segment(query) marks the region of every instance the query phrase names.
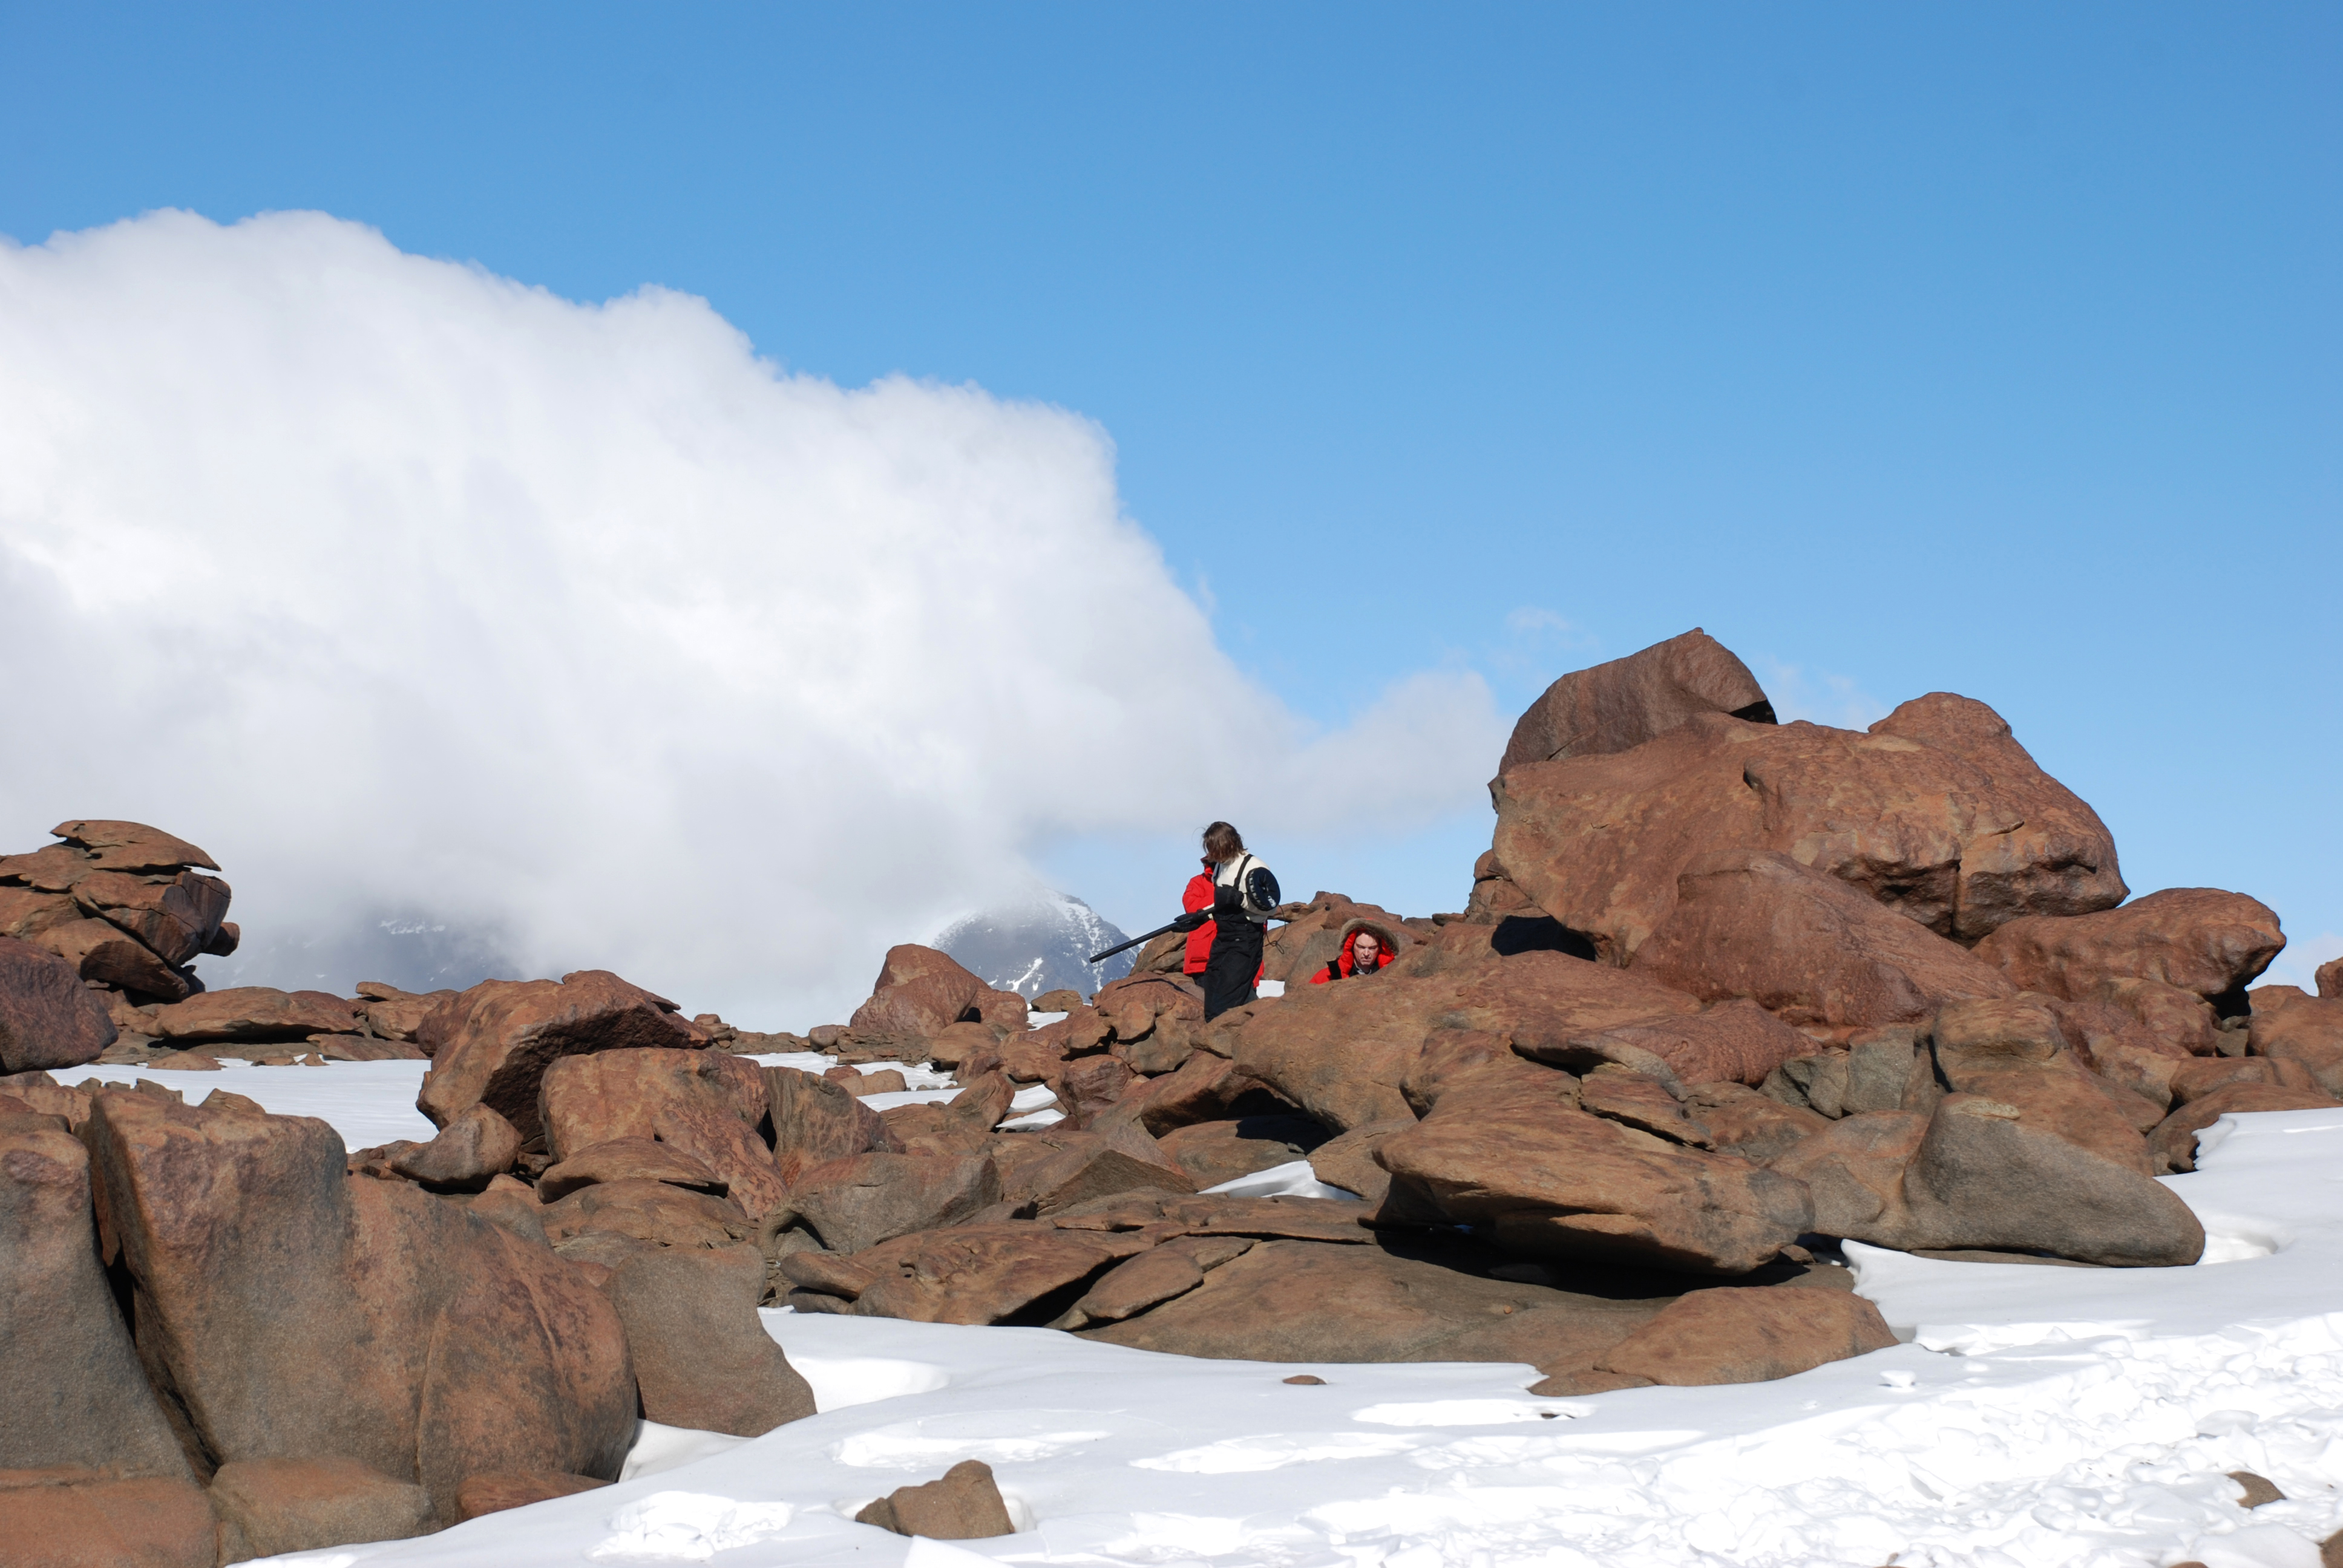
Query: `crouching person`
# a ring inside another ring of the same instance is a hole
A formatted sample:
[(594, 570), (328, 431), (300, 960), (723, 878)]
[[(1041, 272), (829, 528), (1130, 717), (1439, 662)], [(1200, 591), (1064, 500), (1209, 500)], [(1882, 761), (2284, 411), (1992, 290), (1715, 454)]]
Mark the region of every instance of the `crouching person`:
[(1403, 940), (1383, 926), (1364, 920), (1353, 920), (1346, 927), (1339, 954), (1311, 978), (1313, 985), (1374, 974), (1392, 961)]

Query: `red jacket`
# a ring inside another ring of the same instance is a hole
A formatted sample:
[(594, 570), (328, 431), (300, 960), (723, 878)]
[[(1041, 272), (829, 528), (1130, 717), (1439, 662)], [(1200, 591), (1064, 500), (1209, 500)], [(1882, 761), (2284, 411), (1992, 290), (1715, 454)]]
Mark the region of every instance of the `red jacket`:
[[(1205, 970), (1216, 930), (1215, 923), (1209, 920), (1187, 936), (1182, 972), (1189, 974), (1201, 974)], [(1214, 901), (1214, 891), (1209, 870), (1191, 878), (1182, 897), (1183, 912), (1192, 912), (1211, 907)]]
[[(1360, 930), (1353, 930), (1344, 937), (1339, 957), (1312, 976), (1311, 984), (1323, 984), (1339, 978), (1352, 978), (1358, 972), (1353, 946)], [(1379, 937), (1379, 950), (1373, 972), (1389, 964), (1393, 958), (1387, 940)]]

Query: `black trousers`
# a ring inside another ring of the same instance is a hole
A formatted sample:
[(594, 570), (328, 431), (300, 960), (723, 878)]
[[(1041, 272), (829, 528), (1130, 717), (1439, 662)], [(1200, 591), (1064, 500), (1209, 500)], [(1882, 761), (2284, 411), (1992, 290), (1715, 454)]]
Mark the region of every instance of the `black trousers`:
[(1262, 962), (1265, 927), (1257, 921), (1241, 918), (1216, 920), (1214, 938), (1202, 977), (1206, 1020), (1255, 1000), (1254, 980)]

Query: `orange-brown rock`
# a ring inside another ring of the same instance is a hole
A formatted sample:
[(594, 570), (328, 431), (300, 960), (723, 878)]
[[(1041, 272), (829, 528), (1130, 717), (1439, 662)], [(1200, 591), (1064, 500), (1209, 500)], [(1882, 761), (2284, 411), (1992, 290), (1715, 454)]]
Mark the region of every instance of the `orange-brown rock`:
[(1693, 1086), (1687, 1093), (1691, 1112), (1706, 1131), (1712, 1146), (1721, 1151), (1736, 1154), (1757, 1164), (1769, 1164), (1798, 1144), (1835, 1124), (1809, 1108), (1790, 1106), (1736, 1082), (1717, 1082)]
[(543, 1171), (535, 1189), (541, 1202), (553, 1203), (589, 1185), (630, 1181), (658, 1181), (723, 1198), (729, 1189), (725, 1179), (701, 1160), (677, 1146), (647, 1137), (626, 1137), (580, 1148)]
[(40, 891), (26, 888), (0, 885), (0, 937), (25, 939), (55, 927), (88, 918), (69, 893)]
[(2183, 1172), (2195, 1171), (2198, 1135), (2226, 1114), (2326, 1109), (2335, 1106), (2337, 1100), (2324, 1091), (2248, 1082), (2230, 1082), (2177, 1107), (2148, 1137), (2152, 1155), (2167, 1170)]
[(161, 1477), (122, 1480), (88, 1468), (57, 1467), (36, 1472), (0, 1472), (0, 1543), (5, 1543), (10, 1568), (211, 1568), (218, 1562), (216, 1521), (204, 1492), (190, 1480)]
[(325, 1122), (111, 1091), (98, 1093), (87, 1130), (102, 1231), (134, 1285), (141, 1352), (208, 1460), (220, 1463), (287, 1456), (347, 1459), (427, 1490), (443, 1516), (453, 1518), (460, 1480), (477, 1472), (547, 1469), (614, 1477), (632, 1436), (634, 1384), (618, 1318), (603, 1297), (552, 1253), (415, 1186), (346, 1176), (341, 1141)]
[(717, 1249), (665, 1249), (639, 1253), (620, 1263), (604, 1288), (625, 1325), (645, 1416), (665, 1424), (751, 1438), (816, 1412), (810, 1388), (763, 1327), (757, 1310), (766, 1284), (766, 1262), (753, 1245)]
[(1948, 1003), (1931, 1024), (1930, 1040), (1936, 1078), (1952, 1090), (2017, 1107), (2029, 1128), (2052, 1134), (2147, 1176), (2155, 1174), (2143, 1133), (2162, 1119), (2159, 1107), (2086, 1070), (2066, 1046), (2058, 1017), (2044, 997), (2031, 995)]
[(893, 1317), (922, 1322), (980, 1324), (1019, 1322), (1022, 1313), (1038, 1322), (1057, 1315), (1057, 1307), (1037, 1314), (1028, 1312), (1121, 1260), (1150, 1249), (1155, 1238), (1128, 1233), (1061, 1230), (1044, 1223), (970, 1224), (906, 1235), (858, 1255), (854, 1261), (871, 1272), (874, 1281), (855, 1298), (856, 1315)]
[(145, 876), (116, 870), (96, 870), (78, 880), (72, 890), (75, 900), (89, 915), (106, 920), (135, 937), (168, 965), (182, 964), (208, 950), (228, 908), (232, 892), (226, 882), (186, 869), (168, 876)]
[(437, 1525), (431, 1496), (421, 1485), (397, 1480), (350, 1459), (268, 1457), (231, 1462), (218, 1468), (208, 1494), (218, 1523), (222, 1562), (229, 1563), (351, 1543), (406, 1539), (431, 1533)]
[(603, 970), (584, 970), (565, 976), (561, 981), (484, 981), (441, 1004), (423, 1023), (417, 1041), (434, 1060), (417, 1099), (417, 1109), (442, 1127), (469, 1104), (488, 1103), (530, 1140), (543, 1132), (538, 1104), (539, 1083), (547, 1069), (557, 1060), (622, 1049), (694, 1049), (705, 1043), (695, 1028), (677, 1015), (675, 1005)]
[(459, 1486), (458, 1509), (459, 1520), (472, 1519), (609, 1485), (608, 1482), (598, 1478), (550, 1472), (481, 1473), (468, 1477)]
[(82, 979), (165, 1001), (175, 1001), (188, 995), (192, 988), (186, 977), (175, 970), (147, 948), (108, 920), (86, 918), (44, 928), (27, 939), (66, 960)]
[(856, 1521), (903, 1535), (936, 1541), (989, 1538), (1011, 1534), (1015, 1530), (989, 1465), (970, 1459), (955, 1464), (937, 1482), (902, 1487), (866, 1506), (855, 1515)]
[(2077, 1000), (2094, 999), (2110, 979), (2148, 980), (2208, 999), (2240, 990), (2261, 973), (2286, 943), (2276, 913), (2247, 895), (2194, 887), (2160, 890), (2104, 911), (2066, 917), (2030, 916), (2006, 922), (1976, 946), (1976, 956), (1998, 966), (2022, 989)]
[[(1164, 1152), (1172, 1158), (1198, 1191), (1307, 1157), (1325, 1142), (1325, 1131), (1309, 1118), (1297, 1116), (1261, 1116), (1192, 1123), (1170, 1131), (1158, 1141)], [(1388, 1182), (1387, 1174), (1363, 1160), (1354, 1163), (1373, 1169), (1382, 1182)], [(1344, 1186), (1322, 1173), (1321, 1180)]]
[(238, 987), (206, 992), (177, 1003), (151, 1009), (140, 1030), (166, 1042), (185, 1046), (226, 1040), (305, 1040), (313, 1034), (343, 1034), (356, 1031), (356, 1004), (325, 992), (311, 990), (288, 992), (266, 987)]
[(917, 944), (901, 944), (888, 950), (871, 996), (855, 1012), (849, 1027), (857, 1031), (931, 1037), (962, 1018), (980, 1019), (979, 999), (991, 990), (980, 979), (941, 951)]
[(522, 1146), (518, 1132), (502, 1117), (484, 1104), (476, 1104), (458, 1115), (432, 1141), (414, 1145), (391, 1161), (397, 1174), (435, 1188), (477, 1191), (485, 1187), (492, 1177), (511, 1170)]
[(94, 869), (129, 872), (161, 872), (190, 867), (216, 870), (218, 866), (204, 850), (175, 836), (141, 823), (106, 819), (71, 819), (54, 827), (50, 833), (84, 852)]
[(1604, 1062), (1614, 1063), (1682, 1086), (1728, 1081), (1755, 1086), (1788, 1060), (1815, 1053), (1817, 1043), (1748, 1000), (1736, 999), (1720, 1002), (1696, 1013), (1676, 1012), (1560, 1039), (1545, 1034), (1523, 1049), (1525, 1055), (1574, 1070), (1585, 1070)]
[(78, 1065), (94, 1060), (119, 1037), (104, 1004), (85, 987), (74, 966), (53, 952), (15, 938), (0, 937), (0, 1072), (16, 1073)]
[(1072, 1331), (1102, 1323), (1122, 1321), (1176, 1297), (1202, 1283), (1205, 1273), (1255, 1246), (1252, 1239), (1223, 1236), (1185, 1236), (1173, 1238), (1114, 1265), (1092, 1283), (1066, 1312), (1049, 1326)]
[(1684, 1294), (1613, 1347), (1595, 1363), (1598, 1370), (1637, 1377), (1663, 1385), (1699, 1385), (1769, 1381), (1893, 1345), (1898, 1342), (1872, 1302), (1848, 1292), (1718, 1286)]
[(1926, 1018), (1945, 1001), (2010, 995), (2016, 989), (2001, 972), (1837, 878), (1824, 874), (1783, 853), (1734, 849), (1694, 859), (1685, 867), (1674, 909), (1634, 954), (1634, 972), (1710, 1001), (1745, 997), (1792, 1026), (1848, 1030)]
[(787, 1189), (758, 1130), (767, 1114), (765, 1081), (758, 1064), (719, 1051), (655, 1048), (610, 1050), (558, 1059), (542, 1074), (537, 1107), (551, 1156), (559, 1161), (584, 1149), (622, 1139), (655, 1139), (700, 1161), (724, 1180), (734, 1201), (753, 1217), (781, 1202)]
[(2249, 1024), (2250, 1050), (2257, 1055), (2296, 1062), (2311, 1074), (2321, 1091), (2343, 1097), (2343, 999), (2323, 995), (2315, 998), (2306, 997), (2285, 1007), (2266, 1011), (2257, 1006)]
[(1554, 682), (1517, 721), (1500, 764), (1500, 774), (1523, 764), (1625, 751), (1684, 724), (1695, 715), (1722, 715), (1757, 724), (1773, 725), (1775, 715), (1765, 693), (1741, 660), (1698, 628), (1615, 660), (1565, 675)]
[(903, 1152), (875, 1110), (862, 1104), (843, 1087), (785, 1066), (763, 1068), (776, 1169), (787, 1184), (794, 1185), (806, 1171), (830, 1161), (868, 1152)]
[(721, 1248), (739, 1242), (752, 1233), (756, 1221), (729, 1201), (652, 1180), (623, 1179), (584, 1186), (543, 1207), (540, 1218), (548, 1242), (565, 1257), (621, 1258), (638, 1249), (618, 1242), (687, 1248)]
[(907, 1154), (870, 1153), (837, 1160), (808, 1170), (790, 1188), (788, 1201), (832, 1252), (854, 1253), (904, 1234), (958, 1224), (1001, 1200), (1001, 1177), (990, 1157), (978, 1153), (960, 1160)]
[(2115, 905), (2124, 895), (2111, 838), (2089, 809), (2037, 769), (1984, 705), (1938, 693), (1906, 705), (1864, 734), (1800, 723), (1773, 728), (1706, 713), (1627, 751), (1513, 766), (1493, 786), (1499, 814), (1493, 850), (1513, 880), (1538, 909), (1588, 938), (1606, 961), (1625, 965), (1674, 909), (1678, 876), (1696, 859), (1730, 850), (1777, 850), (1838, 879), (1944, 936), (1971, 942), (2019, 914), (2080, 914)]

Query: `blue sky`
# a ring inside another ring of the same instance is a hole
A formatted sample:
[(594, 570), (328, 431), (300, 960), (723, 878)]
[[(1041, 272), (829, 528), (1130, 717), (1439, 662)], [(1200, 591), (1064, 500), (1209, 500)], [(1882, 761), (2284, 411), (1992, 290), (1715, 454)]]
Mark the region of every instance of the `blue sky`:
[[(1337, 726), (1408, 670), (1476, 668), (1511, 713), (1556, 673), (1702, 625), (1747, 658), (1785, 707), (1845, 723), (1931, 689), (1980, 697), (2111, 822), (2134, 890), (2206, 882), (2262, 896), (2299, 940), (2343, 931), (2343, 663), (2338, 277), (2343, 277), (2343, 14), (2329, 6), (1799, 7), (447, 6), (0, 7), (0, 231), (24, 243), (171, 206), (221, 218), (308, 207), (379, 226), (394, 244), (594, 301), (654, 283), (703, 296), (770, 358), (852, 386), (897, 371), (1059, 405), (1097, 420), (1117, 443), (1121, 495), (1240, 663), (1303, 715)], [(1463, 809), (1400, 843), (1342, 836), (1287, 857), (1289, 881), (1455, 908), (1488, 819)], [(1045, 845), (1060, 877), (1126, 924), (1149, 919), (1163, 844)]]

